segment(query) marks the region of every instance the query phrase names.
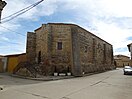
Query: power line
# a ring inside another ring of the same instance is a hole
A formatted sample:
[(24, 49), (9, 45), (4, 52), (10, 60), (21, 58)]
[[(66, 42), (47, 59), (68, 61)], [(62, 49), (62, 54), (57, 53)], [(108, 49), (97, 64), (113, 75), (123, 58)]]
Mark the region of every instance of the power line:
[[(45, 0), (40, 0), (40, 1), (33, 4), (21, 10), (10, 15), (6, 17), (1, 19), (2, 20), (1, 23), (2, 24), (11, 20), (24, 13), (30, 10)], [(1, 27), (7, 30), (18, 34), (22, 36), (27, 36), (25, 35), (20, 33), (12, 30), (4, 26), (0, 25), (0, 27)], [(8, 41), (3, 41), (1, 42), (6, 42), (12, 44), (20, 45), (22, 44), (14, 42)]]
[(13, 32), (22, 36), (27, 36), (25, 35), (20, 33), (12, 30), (4, 26), (0, 25), (0, 27), (1, 27), (9, 31)]
[(20, 43), (18, 43), (5, 40), (6, 41), (0, 41), (0, 43), (3, 42), (4, 42), (17, 45), (23, 45)]
[(2, 24), (11, 20), (24, 13), (30, 10), (45, 0), (41, 0), (37, 2), (21, 10), (10, 15), (6, 17), (1, 19), (1, 24)]
[(6, 17), (1, 19), (2, 20), (6, 19), (13, 16), (14, 15), (20, 12), (33, 6), (32, 4), (31, 6), (29, 6), (23, 9), (12, 14)]

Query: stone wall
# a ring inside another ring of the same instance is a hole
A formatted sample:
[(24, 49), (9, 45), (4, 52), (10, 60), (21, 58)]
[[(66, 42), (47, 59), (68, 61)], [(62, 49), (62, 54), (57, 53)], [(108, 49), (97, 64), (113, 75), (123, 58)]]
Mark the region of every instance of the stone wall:
[(48, 30), (49, 27), (45, 25), (42, 25), (41, 28), (40, 28), (36, 30), (35, 29), (36, 37), (36, 59), (37, 63), (41, 63), (42, 62), (43, 63), (46, 58), (47, 58), (49, 53), (48, 52), (49, 48), (48, 50), (48, 38), (49, 28)]
[(36, 62), (35, 57), (36, 59), (36, 34), (32, 32), (28, 32), (27, 35), (27, 44), (26, 48), (27, 60), (28, 61), (32, 63), (35, 63)]
[[(52, 74), (54, 72), (62, 72), (71, 71), (72, 60), (71, 57), (72, 57), (71, 55), (72, 51), (71, 46), (72, 46), (71, 41), (71, 30), (70, 26), (64, 25), (47, 24), (43, 24), (41, 27), (35, 30), (36, 37), (34, 41), (36, 42), (35, 45), (34, 49), (31, 48), (33, 47), (28, 48), (28, 50), (31, 49), (29, 50), (34, 50), (35, 54), (35, 58), (33, 57), (36, 62), (43, 70), (47, 72), (47, 76), (48, 75), (47, 71), (51, 72), (49, 74)], [(62, 49), (60, 50), (57, 49), (58, 43), (58, 42), (62, 42)], [(32, 41), (34, 40), (30, 38), (29, 40), (28, 38), (28, 44), (31, 40)], [(29, 52), (32, 53), (32, 51)], [(27, 54), (30, 55), (32, 54)]]
[[(49, 24), (50, 28), (51, 28), (50, 31), (52, 38), (51, 36), (52, 40), (51, 38), (52, 41), (51, 46), (52, 46), (50, 54), (51, 56), (51, 64), (53, 68), (53, 72), (66, 72), (71, 70), (71, 66), (72, 62), (71, 57), (71, 30), (70, 26), (64, 25)], [(58, 49), (58, 42), (61, 42), (62, 44), (62, 49)]]
[(54, 73), (55, 72), (61, 73), (70, 72), (74, 75), (76, 76), (80, 76), (84, 73), (82, 72), (88, 73), (100, 71), (104, 71), (113, 68), (113, 49), (111, 44), (110, 44), (98, 37), (82, 28), (76, 25), (70, 24), (55, 23), (51, 23), (47, 24), (44, 24), (39, 28), (35, 30), (35, 33), (28, 33), (27, 38), (27, 57), (30, 63), (31, 62), (35, 62), (36, 65), (37, 63), (39, 68), (40, 66), (45, 75), (50, 75)]
[(87, 31), (82, 28), (78, 27), (79, 38), (80, 50), (80, 57), (82, 69), (83, 72), (88, 73), (100, 71), (105, 71), (113, 68), (113, 50), (112, 45), (103, 40), (98, 37)]
[(81, 59), (80, 55), (81, 57), (80, 52), (81, 48), (80, 47), (81, 45), (79, 43), (80, 39), (79, 41), (79, 32), (77, 27), (76, 26), (72, 26), (71, 28), (72, 32), (71, 30), (72, 38), (72, 55), (73, 63), (72, 70), (72, 74), (75, 76), (82, 76), (82, 69), (81, 62), (80, 57)]

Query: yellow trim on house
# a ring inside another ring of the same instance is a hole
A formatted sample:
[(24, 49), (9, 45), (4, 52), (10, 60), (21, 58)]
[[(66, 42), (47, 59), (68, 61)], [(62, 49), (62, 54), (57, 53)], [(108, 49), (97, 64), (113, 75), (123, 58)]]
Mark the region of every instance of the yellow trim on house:
[(22, 62), (26, 61), (26, 53), (22, 53), (24, 54), (17, 54), (4, 56), (8, 58), (7, 63), (7, 72), (12, 73), (13, 73), (14, 70), (19, 63)]
[(7, 68), (8, 66), (7, 72), (12, 73), (13, 73), (14, 68), (18, 65), (18, 57), (14, 57), (16, 56), (12, 57), (8, 57), (8, 63)]

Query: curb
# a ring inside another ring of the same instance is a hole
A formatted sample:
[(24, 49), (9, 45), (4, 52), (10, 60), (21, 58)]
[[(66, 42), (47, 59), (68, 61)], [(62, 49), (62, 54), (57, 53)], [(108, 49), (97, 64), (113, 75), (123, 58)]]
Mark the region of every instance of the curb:
[(10, 75), (13, 77), (14, 77), (26, 79), (32, 80), (43, 81), (49, 81), (58, 80), (65, 79), (76, 78), (73, 76), (56, 76), (58, 77), (52, 76), (45, 76), (42, 78), (35, 78), (22, 76), (13, 74)]
[[(66, 79), (77, 78), (79, 77), (73, 76), (46, 76), (39, 78), (35, 78), (22, 76), (13, 74), (9, 74), (10, 76), (20, 78), (32, 80), (43, 81), (50, 81), (59, 80)], [(96, 74), (98, 74), (110, 71), (112, 70), (108, 70), (108, 71), (97, 72), (85, 74), (82, 76), (80, 77), (84, 77)], [(117, 69), (112, 69), (115, 70)]]

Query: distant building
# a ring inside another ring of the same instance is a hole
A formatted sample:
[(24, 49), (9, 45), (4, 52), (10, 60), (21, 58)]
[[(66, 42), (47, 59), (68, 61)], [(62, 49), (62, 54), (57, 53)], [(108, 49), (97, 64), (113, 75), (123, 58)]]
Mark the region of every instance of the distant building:
[(1, 55), (0, 56), (0, 72), (3, 72), (4, 71), (2, 58), (4, 57)]
[(21, 53), (23, 54), (17, 54), (2, 56), (0, 56), (0, 72), (4, 72), (13, 73), (14, 69), (16, 68), (19, 63), (27, 61), (26, 58), (26, 53)]
[(131, 62), (130, 57), (123, 55), (115, 55), (114, 58), (116, 67), (122, 68), (122, 67), (126, 66), (130, 66), (131, 64)]
[(26, 53), (21, 53), (23, 54), (19, 54), (7, 55), (3, 57), (7, 58), (7, 72), (12, 73), (13, 73), (14, 70), (19, 63), (27, 61), (26, 58)]
[(1, 73), (6, 72), (7, 72), (7, 57), (5, 57), (1, 55), (0, 58), (0, 72), (3, 72)]
[(42, 26), (34, 31), (35, 32), (28, 32), (27, 35), (27, 47), (26, 51), (27, 55), (27, 59), (31, 64), (35, 64), (31, 67), (38, 66), (39, 69), (40, 67), (41, 73), (42, 71), (44, 75), (51, 75), (55, 72), (60, 73), (64, 73), (69, 72), (73, 74), (71, 75), (78, 76), (82, 76), (82, 74), (87, 73), (104, 71), (109, 70), (114, 68), (113, 49), (112, 45), (110, 44), (98, 37), (86, 30), (77, 25), (72, 24), (54, 23), (49, 23), (47, 24), (42, 24)]

